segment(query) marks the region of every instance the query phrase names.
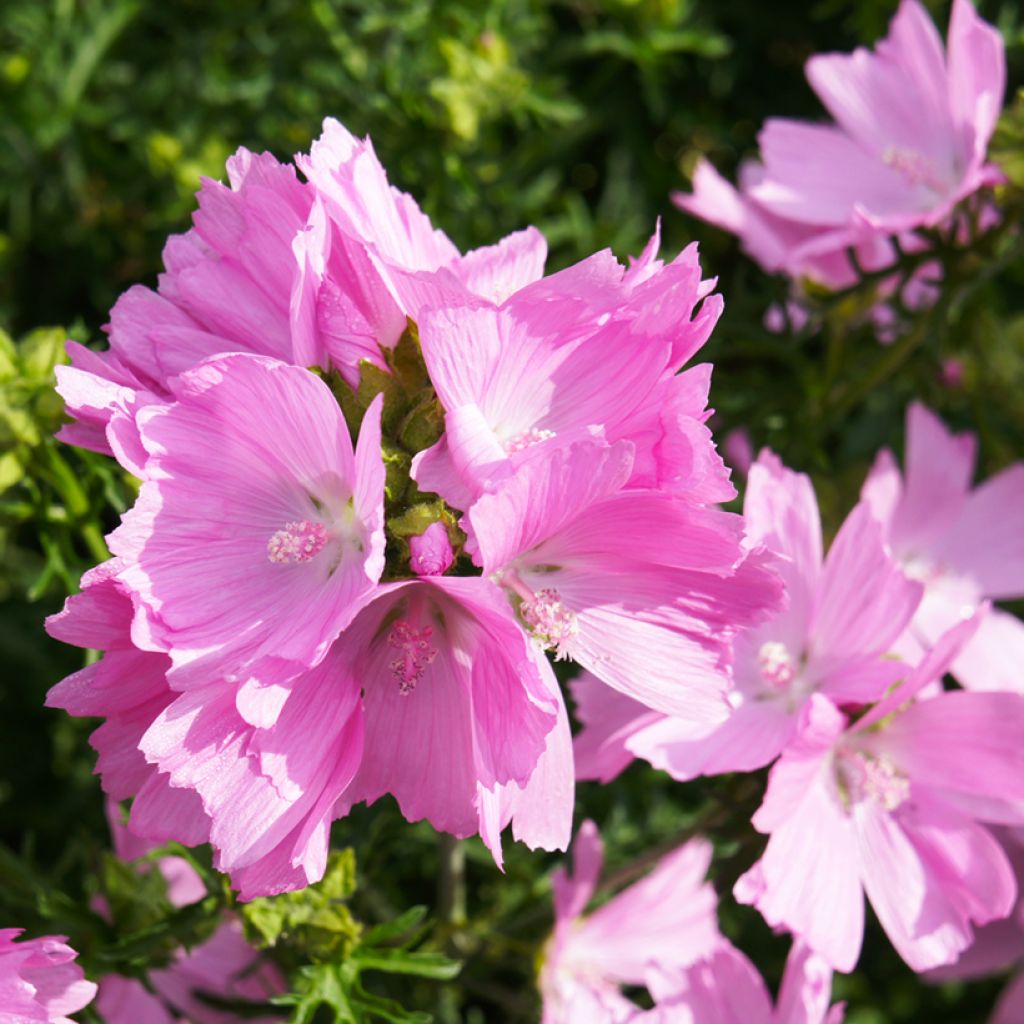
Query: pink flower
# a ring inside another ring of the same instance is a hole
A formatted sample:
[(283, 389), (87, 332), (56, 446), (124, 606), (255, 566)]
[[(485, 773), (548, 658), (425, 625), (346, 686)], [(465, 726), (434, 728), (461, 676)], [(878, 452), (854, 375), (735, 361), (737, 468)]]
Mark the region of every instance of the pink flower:
[(651, 970), (678, 971), (706, 956), (719, 941), (714, 890), (704, 880), (711, 855), (710, 844), (697, 838), (663, 857), (651, 873), (627, 888), (589, 915), (582, 915), (595, 890), (602, 863), (602, 845), (595, 824), (588, 820), (580, 828), (573, 847), (574, 874), (561, 867), (554, 874), (555, 930), (545, 950), (539, 982), (544, 1004), (542, 1024), (576, 1024), (582, 1020), (596, 1024), (625, 1024), (640, 1010), (620, 992), (623, 985), (645, 985)]
[(813, 696), (801, 733), (772, 769), (764, 802), (752, 821), (758, 830), (771, 835), (763, 857), (736, 885), (736, 899), (756, 906), (771, 926), (788, 928), (839, 971), (854, 969), (862, 938), (864, 892), (901, 957), (919, 972), (954, 961), (972, 942), (972, 926), (1008, 916), (1016, 900), (1014, 873), (999, 843), (981, 823), (1024, 824), (1024, 753), (1019, 740), (1024, 728), (1024, 697), (1007, 693), (950, 692), (913, 702), (922, 689), (940, 678), (977, 622), (969, 619), (945, 635), (900, 688), (851, 725), (824, 696)]
[(654, 708), (676, 714), (690, 725), (706, 727), (723, 719), (731, 634), (742, 624), (758, 621), (778, 598), (778, 578), (741, 550), (741, 520), (717, 510), (695, 508), (661, 491), (622, 490), (635, 468), (633, 444), (623, 440), (611, 446), (582, 441), (528, 462), (472, 506), (467, 517), (479, 550), (475, 557), (486, 575), (500, 582), (518, 606), (520, 620), (539, 644), (580, 663), (609, 685)]
[(773, 1003), (763, 979), (746, 956), (722, 937), (713, 951), (696, 963), (682, 970), (651, 972), (649, 979), (651, 991), (656, 1000), (656, 1009), (635, 1018), (632, 1024), (843, 1024), (844, 1005), (829, 1006), (832, 972), (824, 960), (799, 943), (794, 943), (788, 957), (777, 1003)]
[[(972, 490), (977, 445), (973, 434), (954, 435), (925, 407), (915, 402), (907, 410), (905, 472), (902, 476), (890, 450), (881, 451), (863, 488), (863, 497), (885, 528), (888, 542), (906, 572), (924, 584), (924, 598), (901, 642), (901, 651), (912, 660), (937, 641), (938, 637), (986, 599), (1012, 600), (1024, 597), (1024, 535), (1018, 510), (1024, 505), (1024, 463), (1015, 463)], [(1015, 615), (992, 608), (950, 669), (962, 685), (971, 689), (1024, 691), (1024, 626)]]
[(318, 663), (375, 586), (383, 568), (383, 465), (380, 448), (380, 398), (367, 412), (354, 453), (342, 412), (325, 384), (305, 370), (257, 355), (234, 355), (211, 359), (184, 374), (173, 384), (176, 401), (140, 412), (138, 430), (149, 455), (139, 499), (110, 539), (111, 549), (126, 562), (120, 578), (137, 605), (132, 637), (140, 647), (166, 651), (171, 658), (170, 681), (177, 688), (257, 674), (262, 682), (282, 681)]
[(945, 225), (955, 205), (981, 188), (1001, 180), (1000, 172), (986, 161), (986, 150), (1000, 110), (1005, 84), (1005, 53), (999, 32), (979, 18), (968, 0), (954, 0), (947, 51), (924, 7), (916, 0), (903, 0), (887, 36), (873, 51), (815, 55), (806, 66), (808, 80), (837, 123), (830, 126), (780, 119), (769, 120), (759, 134), (760, 162), (741, 169), (739, 193), (703, 163), (694, 176), (694, 195), (673, 197), (682, 208), (742, 236), (746, 250), (767, 269), (808, 276), (832, 287), (848, 284), (853, 270), (843, 251), (855, 246), (862, 266), (871, 269), (887, 265), (893, 255), (888, 239), (919, 228)]
[[(538, 659), (496, 588), (480, 579), (425, 577), (423, 581), (392, 584), (351, 623), (318, 666), (283, 686), (216, 682), (181, 693), (153, 722), (139, 744), (147, 759), (169, 776), (171, 790), (196, 790), (211, 821), (210, 835), (220, 869), (230, 872), (244, 899), (297, 888), (321, 878), (327, 860), (329, 824), (355, 803), (393, 794), (407, 820), (426, 818), (437, 828), (463, 837), (483, 831), (500, 859), (497, 835), (517, 811), (509, 787), (528, 788), (546, 750), (555, 749), (543, 791), (533, 795), (548, 804), (542, 813), (524, 812), (515, 834), (530, 845), (565, 846), (572, 809), (572, 771), (567, 722), (550, 667)], [(147, 818), (157, 820), (162, 794), (155, 794)]]
[(463, 510), (491, 484), (545, 452), (585, 437), (632, 441), (637, 446), (632, 485), (668, 489), (698, 504), (728, 500), (735, 494), (706, 427), (710, 367), (701, 366), (677, 373), (703, 344), (721, 313), (721, 298), (707, 294), (715, 282), (702, 281), (695, 247), (691, 246), (667, 267), (653, 258), (652, 248), (628, 271), (604, 253), (520, 290), (500, 308), (477, 303), (428, 311), (419, 323), (425, 361), (445, 414), (446, 436), (414, 460), (415, 480)]
[(85, 979), (82, 969), (72, 962), (78, 955), (67, 943), (66, 936), (49, 936), (15, 942), (24, 930), (16, 928), (0, 929), (0, 1024), (74, 1024), (67, 1016), (83, 1008), (93, 1000), (97, 986)]
[(691, 721), (651, 714), (648, 708), (601, 690), (588, 675), (572, 684), (585, 728), (577, 741), (577, 770), (580, 777), (612, 778), (634, 756), (643, 757), (681, 781), (703, 774), (754, 770), (771, 762), (791, 741), (810, 698), (822, 692), (837, 704), (860, 704), (878, 699), (905, 671), (901, 663), (884, 657), (906, 627), (920, 599), (921, 585), (906, 579), (885, 549), (882, 531), (865, 506), (858, 506), (848, 517), (823, 560), (820, 517), (810, 479), (785, 468), (774, 454), (764, 449), (750, 470), (744, 508), (748, 545), (760, 547), (779, 557), (778, 570), (786, 584), (787, 606), (766, 621), (740, 632), (733, 643), (731, 713), (711, 729), (696, 733)]
[(58, 368), (59, 389), (74, 420), (58, 435), (68, 442), (102, 452), (114, 452), (138, 476), (145, 457), (134, 434), (132, 416), (139, 407), (170, 399), (169, 380), (205, 358), (227, 351), (255, 352), (292, 362), (293, 350), (290, 322), (292, 280), (295, 273), (291, 241), (307, 220), (312, 199), (310, 187), (299, 182), (292, 167), (280, 164), (269, 154), (255, 155), (242, 148), (227, 163), (230, 188), (206, 178), (203, 182), (193, 228), (186, 234), (169, 238), (164, 251), (165, 272), (156, 291), (136, 285), (121, 296), (111, 313), (109, 350), (100, 354), (69, 342), (72, 366)]

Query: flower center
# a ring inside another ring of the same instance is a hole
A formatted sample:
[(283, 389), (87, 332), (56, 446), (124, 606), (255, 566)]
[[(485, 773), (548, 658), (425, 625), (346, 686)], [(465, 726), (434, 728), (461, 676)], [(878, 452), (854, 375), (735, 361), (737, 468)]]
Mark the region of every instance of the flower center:
[(307, 562), (316, 556), (327, 544), (329, 537), (326, 527), (319, 521), (302, 520), (289, 523), (282, 529), (275, 532), (267, 542), (267, 556), (270, 562), (277, 564), (287, 564)]
[(533, 637), (547, 649), (555, 649), (559, 659), (568, 657), (567, 644), (578, 635), (579, 628), (576, 615), (561, 602), (560, 596), (555, 589), (545, 588), (521, 602), (520, 613), (523, 621)]
[(399, 655), (389, 663), (389, 667), (398, 680), (400, 695), (407, 696), (413, 691), (427, 668), (435, 659), (438, 652), (431, 642), (433, 629), (429, 624), (419, 631), (406, 619), (399, 619), (393, 625), (387, 637), (387, 644), (398, 651)]
[(517, 435), (505, 444), (505, 452), (510, 455), (524, 450), (555, 437), (556, 433), (552, 430), (532, 428)]
[(842, 751), (837, 762), (837, 773), (841, 787), (853, 803), (870, 800), (878, 804), (887, 811), (894, 811), (910, 797), (910, 780), (899, 771), (889, 758), (883, 755), (876, 756), (858, 752)]
[(940, 197), (946, 195), (949, 190), (947, 183), (941, 178), (932, 161), (919, 153), (895, 146), (888, 146), (885, 151), (882, 158), (885, 164), (906, 177), (912, 186), (923, 185)]
[(787, 689), (792, 683), (796, 675), (796, 668), (786, 646), (778, 641), (769, 641), (764, 643), (758, 651), (757, 660), (761, 675), (771, 690), (780, 691)]

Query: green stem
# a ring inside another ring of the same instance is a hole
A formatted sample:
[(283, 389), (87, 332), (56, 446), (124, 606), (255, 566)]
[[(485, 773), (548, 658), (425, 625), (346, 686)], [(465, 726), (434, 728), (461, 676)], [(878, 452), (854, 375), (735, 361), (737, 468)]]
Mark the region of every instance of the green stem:
[(439, 844), (440, 870), (438, 881), (438, 918), (450, 926), (463, 927), (467, 922), (466, 903), (465, 848), (463, 843), (447, 833), (439, 833)]

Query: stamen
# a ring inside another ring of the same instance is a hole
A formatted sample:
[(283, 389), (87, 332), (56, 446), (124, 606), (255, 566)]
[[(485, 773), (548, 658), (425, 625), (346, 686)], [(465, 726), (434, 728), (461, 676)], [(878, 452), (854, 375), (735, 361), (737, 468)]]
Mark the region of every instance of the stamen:
[(555, 589), (546, 588), (539, 591), (529, 599), (525, 599), (520, 606), (521, 617), (533, 637), (548, 649), (556, 649), (558, 659), (568, 657), (567, 644), (578, 635), (579, 627), (576, 615), (561, 602), (560, 596)]
[(556, 433), (552, 430), (532, 428), (517, 435), (505, 445), (505, 452), (510, 455), (522, 451), (542, 442), (555, 437)]
[(889, 758), (883, 755), (875, 756), (859, 752), (842, 751), (837, 762), (839, 781), (853, 803), (868, 799), (878, 804), (887, 811), (894, 811), (910, 797), (910, 780), (899, 771)]
[(428, 625), (418, 633), (414, 626), (405, 619), (398, 619), (387, 636), (387, 643), (401, 652), (398, 657), (389, 663), (389, 667), (398, 679), (400, 695), (407, 696), (411, 693), (429, 665), (434, 661), (438, 653), (431, 643), (432, 627)]
[(787, 689), (792, 683), (796, 676), (796, 669), (788, 650), (784, 644), (778, 641), (768, 641), (763, 644), (759, 650), (757, 660), (762, 677), (771, 689), (779, 691)]
[(276, 564), (285, 564), (306, 562), (315, 557), (327, 544), (329, 537), (326, 527), (319, 521), (302, 520), (288, 523), (284, 528), (275, 532), (270, 538), (267, 545), (268, 560)]
[(949, 186), (938, 174), (931, 160), (919, 153), (894, 146), (888, 146), (884, 152), (882, 158), (884, 163), (906, 177), (912, 185), (923, 185), (938, 195), (943, 196), (949, 192)]

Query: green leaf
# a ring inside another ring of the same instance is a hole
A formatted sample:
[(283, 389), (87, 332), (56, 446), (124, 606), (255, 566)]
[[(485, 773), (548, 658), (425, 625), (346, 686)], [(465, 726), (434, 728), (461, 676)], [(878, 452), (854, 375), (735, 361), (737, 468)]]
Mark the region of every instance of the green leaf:
[(69, 362), (65, 350), (67, 334), (63, 328), (37, 328), (20, 341), (21, 363), (25, 377), (36, 382), (52, 385), (55, 366)]

